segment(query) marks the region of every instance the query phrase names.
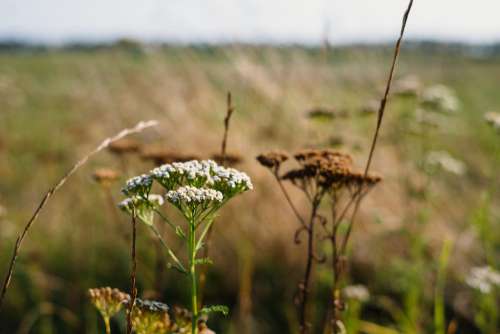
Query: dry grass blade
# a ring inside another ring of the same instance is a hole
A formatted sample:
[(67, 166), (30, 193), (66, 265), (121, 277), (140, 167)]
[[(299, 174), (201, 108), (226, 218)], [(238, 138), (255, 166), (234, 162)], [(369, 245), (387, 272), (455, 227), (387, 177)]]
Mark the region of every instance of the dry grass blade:
[(222, 165), (225, 165), (226, 152), (227, 142), (229, 127), (230, 120), (233, 113), (235, 109), (233, 105), (232, 104), (232, 97), (230, 92), (228, 92), (227, 97), (227, 111), (226, 116), (224, 120), (224, 132), (221, 149), (221, 155)]
[(147, 128), (158, 125), (158, 121), (149, 121), (145, 122), (139, 122), (135, 127), (123, 130), (114, 136), (106, 139), (96, 148), (79, 161), (57, 182), (55, 186), (49, 189), (42, 199), (42, 200), (33, 214), (26, 224), (22, 232), (18, 236), (15, 244), (7, 273), (4, 280), (0, 297), (0, 309), (2, 305), (11, 280), (20, 248), (24, 239), (33, 223), (36, 221), (40, 213), (54, 193), (58, 191), (65, 183), (69, 177), (70, 177), (93, 156), (109, 146), (112, 143), (129, 135), (141, 132)]
[[(404, 34), (408, 20), (414, 1), (410, 0), (407, 8), (403, 16), (400, 34), (395, 46), (394, 53), (390, 70), (386, 85), (385, 91), (379, 107), (376, 127), (372, 141), (370, 150), (364, 173), (365, 177), (368, 175), (377, 143), (382, 122), (394, 75), (397, 62), (399, 56)], [(360, 187), (355, 205), (347, 232), (341, 246), (341, 254), (345, 253), (348, 241), (352, 231), (353, 224), (357, 214), (363, 196), (361, 196), (361, 189)]]

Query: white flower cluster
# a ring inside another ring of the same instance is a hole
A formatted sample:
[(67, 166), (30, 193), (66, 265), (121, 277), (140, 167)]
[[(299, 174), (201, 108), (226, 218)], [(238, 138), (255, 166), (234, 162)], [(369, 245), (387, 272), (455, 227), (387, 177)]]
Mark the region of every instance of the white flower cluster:
[(460, 103), (453, 90), (443, 85), (436, 85), (428, 88), (422, 93), (421, 99), (424, 104), (435, 107), (437, 110), (445, 112), (454, 112), (458, 110), (460, 106)]
[(466, 279), (466, 284), (473, 288), (478, 290), (482, 293), (486, 294), (490, 293), (495, 286), (500, 286), (500, 272), (496, 271), (489, 266), (484, 266), (480, 267), (476, 267), (472, 268), (469, 274)]
[(205, 188), (198, 188), (190, 186), (184, 186), (179, 188), (176, 190), (172, 190), (168, 192), (165, 196), (167, 200), (171, 202), (176, 204), (185, 203), (201, 203), (218, 202), (222, 202), (223, 198), (223, 194), (219, 191), (213, 189)]
[(148, 194), (150, 189), (152, 185), (153, 180), (150, 175), (143, 174), (143, 175), (133, 177), (127, 181), (125, 187), (121, 191), (127, 195), (135, 195), (137, 194), (144, 195)]
[(248, 175), (233, 168), (227, 168), (220, 166), (215, 162), (211, 160), (198, 161), (193, 160), (186, 162), (178, 162), (170, 164), (166, 164), (156, 168), (151, 171), (151, 176), (163, 184), (173, 187), (174, 183), (183, 186), (184, 182), (190, 185), (205, 186), (212, 187), (223, 192), (227, 189), (234, 189), (238, 188), (243, 192), (254, 188)]
[(484, 116), (485, 121), (492, 126), (497, 130), (500, 131), (500, 113), (496, 112), (487, 112)]
[[(137, 196), (133, 196), (133, 197), (125, 199), (118, 204), (118, 208), (126, 210), (131, 210), (134, 206), (139, 207), (147, 203), (145, 199), (141, 197)], [(148, 197), (148, 203), (156, 207), (162, 206), (164, 202), (164, 198), (161, 195), (151, 194)]]
[(351, 286), (346, 286), (343, 291), (346, 298), (351, 299), (357, 300), (361, 302), (365, 302), (369, 300), (370, 296), (370, 293), (368, 289), (363, 285), (349, 285)]
[(463, 175), (467, 172), (467, 168), (465, 163), (451, 156), (448, 152), (444, 151), (433, 151), (428, 154), (427, 159), (427, 163), (432, 166), (437, 166), (450, 173), (458, 175)]
[(164, 200), (162, 196), (158, 195), (150, 194), (147, 198), (137, 195), (135, 195), (122, 201), (118, 205), (119, 208), (130, 215), (134, 214), (138, 219), (147, 225), (152, 225), (154, 220), (154, 210), (163, 204)]

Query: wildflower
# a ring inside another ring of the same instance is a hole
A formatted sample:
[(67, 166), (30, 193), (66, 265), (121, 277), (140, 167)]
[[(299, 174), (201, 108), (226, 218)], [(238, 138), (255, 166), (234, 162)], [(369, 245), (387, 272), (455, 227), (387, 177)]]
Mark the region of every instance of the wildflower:
[(135, 212), (136, 217), (141, 221), (147, 225), (152, 225), (154, 220), (154, 211), (164, 203), (163, 197), (159, 195), (151, 194), (146, 198), (138, 196), (134, 196), (126, 199), (119, 203), (118, 207), (125, 212), (131, 215)]
[(413, 97), (418, 96), (422, 85), (418, 77), (414, 76), (409, 76), (404, 78), (397, 81), (393, 89), (393, 94), (398, 96), (407, 97)]
[(366, 302), (370, 298), (370, 294), (368, 289), (363, 285), (353, 285), (349, 286), (346, 286), (343, 291), (346, 298), (351, 299), (357, 300), (361, 302)]
[(473, 267), (470, 272), (465, 281), (467, 285), (479, 291), (484, 294), (488, 294), (492, 291), (494, 287), (500, 286), (500, 272), (493, 269), (489, 266), (484, 266), (480, 267)]
[(281, 164), (287, 160), (288, 160), (288, 156), (286, 153), (279, 151), (273, 151), (262, 154), (261, 154), (256, 158), (260, 164), (264, 166), (264, 167), (273, 168), (279, 168)]
[(138, 334), (148, 334), (152, 333), (159, 334), (165, 334), (169, 333), (172, 326), (168, 312), (169, 309), (167, 305), (160, 302), (136, 299), (131, 316), (134, 332)]
[(109, 287), (103, 288), (95, 288), (88, 291), (92, 304), (96, 307), (101, 314), (103, 318), (108, 319), (113, 316), (121, 310), (125, 302), (129, 300), (129, 295), (120, 291), (117, 289), (113, 289)]
[(467, 169), (465, 164), (461, 161), (454, 158), (448, 152), (444, 151), (433, 151), (428, 154), (427, 159), (427, 163), (431, 166), (436, 166), (444, 170), (453, 174), (460, 175), (464, 175)]
[(106, 168), (101, 168), (94, 171), (93, 176), (92, 174), (94, 180), (101, 185), (105, 186), (109, 186), (118, 179), (120, 175), (119, 174), (118, 172), (112, 169)]
[(167, 200), (173, 204), (187, 217), (193, 217), (200, 214), (210, 208), (215, 207), (223, 201), (223, 194), (217, 190), (206, 188), (198, 188), (190, 186), (184, 186), (177, 189), (169, 191), (165, 196)]
[(211, 160), (205, 160), (201, 161), (194, 160), (186, 162), (175, 162), (171, 164), (166, 164), (152, 170), (151, 173), (152, 177), (165, 187), (168, 190), (172, 190), (178, 186), (185, 186), (213, 188), (223, 193), (224, 197), (229, 198), (239, 193), (253, 189), (251, 181), (247, 174), (239, 171), (233, 168), (227, 168), (219, 165), (215, 162)]
[(151, 176), (145, 174), (138, 176), (132, 178), (127, 181), (125, 186), (122, 190), (123, 193), (128, 196), (138, 195), (139, 196), (147, 197), (151, 189), (153, 180)]
[(435, 108), (435, 110), (447, 112), (454, 112), (458, 110), (460, 104), (454, 92), (449, 88), (443, 85), (437, 85), (428, 88), (423, 92), (422, 97), (422, 104)]
[(496, 112), (487, 112), (484, 116), (485, 121), (492, 126), (497, 130), (500, 130), (500, 113)]

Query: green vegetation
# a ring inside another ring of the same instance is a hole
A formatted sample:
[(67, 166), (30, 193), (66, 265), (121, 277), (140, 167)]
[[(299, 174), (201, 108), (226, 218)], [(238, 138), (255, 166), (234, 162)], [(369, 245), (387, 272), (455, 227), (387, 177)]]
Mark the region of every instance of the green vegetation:
[[(350, 47), (326, 50), (291, 47), (152, 47), (123, 45), (109, 48), (1, 51), (0, 61), (0, 274), (7, 267), (15, 237), (43, 194), (72, 164), (103, 138), (142, 119), (158, 119), (160, 127), (135, 138), (142, 149), (121, 154), (104, 152), (82, 169), (49, 204), (26, 239), (7, 298), (0, 314), (0, 333), (104, 333), (105, 326), (86, 295), (89, 288), (107, 286), (130, 292), (130, 219), (116, 211), (123, 181), (155, 166), (144, 152), (166, 151), (207, 160), (220, 151), (227, 90), (231, 90), (235, 107), (228, 139), (228, 153), (241, 158), (237, 168), (249, 174), (256, 189), (227, 203), (217, 219), (210, 258), (217, 264), (208, 268), (203, 301), (230, 306), (229, 318), (213, 317), (208, 325), (218, 333), (293, 333), (300, 323), (293, 300), (305, 266), (305, 243), (296, 246), (293, 241), (298, 222), (269, 174), (254, 160), (259, 153), (274, 149), (333, 148), (351, 154), (357, 168), (363, 169), (375, 123), (373, 100), (380, 99), (392, 50), (384, 47)], [(475, 333), (496, 334), (500, 329), (498, 311), (499, 287), (495, 275), (500, 269), (500, 211), (500, 133), (483, 118), (487, 112), (500, 111), (500, 57), (462, 48), (404, 46), (372, 170), (383, 176), (383, 181), (366, 196), (348, 249), (349, 261), (342, 289), (347, 308), (343, 318), (349, 333)], [(137, 286), (140, 299), (158, 300), (183, 314), (175, 305), (192, 305), (192, 281), (183, 280), (178, 272), (166, 270), (168, 263), (176, 264), (155, 234), (160, 233), (173, 252), (189, 245), (166, 225), (159, 225), (156, 232), (147, 224), (137, 224)], [(326, 316), (325, 297), (334, 291), (331, 265), (315, 266), (315, 280), (309, 295), (309, 308), (316, 316), (313, 324), (322, 324)], [(103, 167), (115, 170), (117, 176), (106, 185), (93, 181), (93, 172)], [(126, 321), (122, 313), (112, 318), (109, 326), (112, 333), (126, 333)], [(308, 201), (286, 184), (300, 213), (309, 212)], [(314, 120), (308, 113), (316, 108), (332, 112)], [(180, 222), (184, 214), (170, 209), (167, 214)], [(326, 244), (320, 251), (330, 257), (332, 249)]]

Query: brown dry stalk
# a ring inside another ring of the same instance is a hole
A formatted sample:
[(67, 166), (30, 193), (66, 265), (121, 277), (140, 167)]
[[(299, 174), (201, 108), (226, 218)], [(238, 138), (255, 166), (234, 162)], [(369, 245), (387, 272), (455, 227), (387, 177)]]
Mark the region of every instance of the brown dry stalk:
[(123, 130), (113, 137), (110, 137), (106, 139), (96, 148), (75, 164), (56, 184), (56, 185), (49, 189), (42, 199), (40, 203), (27, 223), (22, 231), (18, 236), (15, 244), (10, 262), (3, 284), (0, 296), (0, 308), (1, 308), (7, 291), (9, 287), (15, 266), (22, 243), (32, 225), (37, 219), (40, 213), (54, 193), (58, 191), (65, 183), (69, 177), (70, 177), (93, 156), (109, 146), (112, 143), (129, 135), (141, 132), (145, 129), (157, 125), (158, 121), (148, 121), (146, 122), (140, 122), (133, 128)]
[(221, 148), (221, 155), (222, 165), (225, 165), (226, 155), (226, 151), (228, 134), (230, 121), (232, 115), (235, 109), (233, 105), (232, 104), (232, 96), (230, 92), (228, 92), (227, 95), (227, 109), (226, 116), (224, 120), (224, 133)]
[[(407, 23), (414, 1), (410, 0), (407, 8), (403, 16), (400, 34), (395, 46), (393, 58), (386, 85), (385, 91), (379, 107), (376, 127), (372, 141), (371, 146), (364, 173), (365, 177), (368, 175), (371, 165), (383, 119), (387, 102), (389, 95), (401, 47)], [(357, 213), (359, 209), (362, 198), (361, 193), (362, 188), (360, 188), (357, 193), (357, 197), (348, 228), (340, 249), (340, 254), (345, 254), (347, 246), (352, 230)]]
[(135, 211), (133, 208), (132, 213), (132, 235), (131, 252), (131, 256), (132, 268), (130, 278), (131, 284), (130, 301), (127, 316), (127, 334), (132, 334), (132, 312), (137, 298), (136, 277), (137, 266), (136, 255), (136, 224)]
[[(231, 116), (235, 110), (235, 108), (232, 104), (232, 97), (231, 92), (227, 92), (227, 102), (226, 115), (224, 119), (224, 132), (221, 147), (221, 165), (225, 166), (226, 159), (226, 155), (227, 141)], [(207, 269), (208, 269), (206, 265), (201, 268), (199, 279), (199, 298), (198, 298), (200, 306), (202, 306), (203, 300), (203, 293), (205, 289), (206, 281)], [(213, 232), (213, 225), (211, 225), (207, 233), (205, 246), (203, 252), (203, 258), (208, 258), (209, 254), (211, 240)]]

